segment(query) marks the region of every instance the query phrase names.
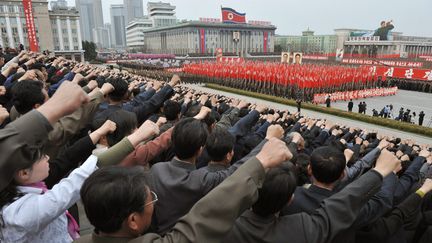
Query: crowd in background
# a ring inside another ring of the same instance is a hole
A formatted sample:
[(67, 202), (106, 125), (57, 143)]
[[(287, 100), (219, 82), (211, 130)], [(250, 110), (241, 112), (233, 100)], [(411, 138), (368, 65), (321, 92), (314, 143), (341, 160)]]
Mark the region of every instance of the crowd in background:
[[(432, 165), (431, 145), (379, 134), (367, 128), (349, 127), (328, 120), (303, 117), (296, 112), (275, 109), (216, 94), (200, 92), (181, 85), (179, 75), (157, 77), (158, 71), (145, 71), (139, 75), (123, 70), (103, 68), (41, 54), (24, 51), (7, 60), (0, 58), (0, 125), (0, 242), (100, 242), (310, 242), (430, 242), (432, 235)], [(83, 204), (86, 216), (95, 229), (91, 235), (80, 235), (79, 216), (75, 205), (80, 199)]]

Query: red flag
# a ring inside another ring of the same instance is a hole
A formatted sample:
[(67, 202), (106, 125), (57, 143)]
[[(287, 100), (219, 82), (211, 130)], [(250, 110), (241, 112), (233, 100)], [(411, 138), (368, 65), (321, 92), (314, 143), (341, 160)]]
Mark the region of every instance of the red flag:
[(244, 13), (240, 13), (231, 8), (221, 8), (222, 14), (222, 19), (223, 23), (246, 23), (246, 14)]

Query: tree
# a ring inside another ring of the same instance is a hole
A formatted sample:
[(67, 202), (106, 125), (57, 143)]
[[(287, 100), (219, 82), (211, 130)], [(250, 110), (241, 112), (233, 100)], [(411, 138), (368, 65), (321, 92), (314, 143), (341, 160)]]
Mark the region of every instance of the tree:
[(96, 51), (97, 47), (95, 43), (94, 42), (84, 41), (82, 43), (83, 48), (85, 52), (84, 55), (86, 60), (90, 61), (95, 60), (97, 56), (97, 52)]
[(283, 48), (282, 49), (282, 45), (278, 44), (275, 44), (274, 47), (274, 52), (278, 53), (281, 52), (282, 52)]

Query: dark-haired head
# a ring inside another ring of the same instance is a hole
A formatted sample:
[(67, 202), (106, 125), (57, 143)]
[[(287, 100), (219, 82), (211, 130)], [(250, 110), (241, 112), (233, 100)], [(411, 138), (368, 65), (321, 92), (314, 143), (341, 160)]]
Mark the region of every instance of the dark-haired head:
[(215, 128), (210, 134), (207, 139), (206, 144), (206, 149), (212, 161), (217, 162), (223, 162), (229, 164), (233, 156), (233, 151), (235, 139), (226, 129), (220, 128)]
[(24, 114), (41, 105), (48, 99), (48, 94), (44, 89), (44, 85), (41, 81), (25, 80), (15, 84), (12, 89), (13, 99), (13, 104), (16, 109), (20, 114)]
[(173, 131), (172, 136), (172, 142), (174, 150), (175, 155), (181, 160), (186, 160), (195, 158), (199, 156), (205, 144), (208, 135), (208, 131), (205, 124), (202, 122), (193, 118), (184, 118), (177, 123)]
[(178, 119), (181, 111), (181, 107), (179, 103), (175, 101), (170, 100), (166, 100), (163, 107), (163, 111), (164, 115), (168, 121), (173, 121)]
[(266, 173), (264, 182), (261, 189), (259, 189), (259, 197), (256, 203), (252, 207), (253, 212), (261, 216), (267, 216), (279, 212), (289, 201), (292, 197), (297, 185), (296, 180), (296, 176), (294, 170), (294, 166), (290, 162), (286, 162), (278, 167), (272, 168)]
[(310, 157), (310, 166), (312, 174), (316, 180), (322, 183), (330, 184), (335, 182), (343, 176), (346, 165), (345, 157), (343, 152), (330, 146), (325, 146), (317, 148), (313, 151)]
[(114, 91), (111, 92), (108, 96), (111, 101), (115, 102), (119, 102), (125, 99), (127, 95), (128, 91), (128, 85), (123, 79), (119, 78), (112, 78), (106, 81), (108, 82), (114, 86)]
[(106, 167), (98, 170), (88, 177), (84, 183), (80, 191), (81, 197), (87, 217), (98, 233), (102, 232), (108, 234), (112, 233), (125, 232), (130, 236), (135, 237), (143, 233), (150, 225), (153, 212), (153, 198), (147, 183), (147, 177), (143, 167)]
[[(93, 121), (92, 125), (92, 129), (95, 130), (102, 126), (106, 120), (112, 120), (116, 125), (116, 130), (113, 132), (106, 135), (106, 142), (108, 146), (112, 146), (119, 142), (124, 138), (132, 133), (137, 127), (137, 119), (135, 113), (119, 109), (119, 110), (113, 112), (106, 116), (101, 116), (97, 119)], [(103, 140), (105, 139), (100, 139)]]

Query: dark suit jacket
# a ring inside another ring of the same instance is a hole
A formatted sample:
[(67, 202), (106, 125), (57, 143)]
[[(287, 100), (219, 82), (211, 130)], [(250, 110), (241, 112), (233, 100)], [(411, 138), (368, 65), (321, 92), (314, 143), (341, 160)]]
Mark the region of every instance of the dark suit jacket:
[(157, 163), (151, 168), (152, 180), (152, 187), (158, 196), (159, 200), (155, 205), (153, 225), (158, 233), (165, 233), (173, 227), (179, 218), (187, 214), (194, 204), (234, 172), (239, 167), (250, 158), (254, 156), (260, 151), (266, 140), (264, 140), (247, 156), (226, 169), (213, 172), (203, 169), (197, 170), (194, 164), (177, 160), (176, 158), (169, 162)]
[(337, 234), (346, 229), (353, 223), (365, 203), (379, 190), (382, 178), (380, 174), (374, 171), (370, 171), (352, 183), (340, 192), (324, 200), (323, 204), (313, 214), (301, 213), (277, 217), (273, 215), (262, 217), (250, 211), (248, 211), (238, 218), (234, 226), (231, 231), (222, 242), (227, 243), (272, 242), (270, 243), (301, 242), (315, 243), (332, 241)]

